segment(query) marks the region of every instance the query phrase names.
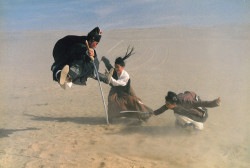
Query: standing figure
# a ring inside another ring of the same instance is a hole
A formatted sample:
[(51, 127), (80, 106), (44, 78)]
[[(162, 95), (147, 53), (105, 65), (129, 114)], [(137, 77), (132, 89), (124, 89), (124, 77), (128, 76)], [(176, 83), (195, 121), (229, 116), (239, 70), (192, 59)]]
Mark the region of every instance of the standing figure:
[(177, 94), (171, 91), (170, 90), (165, 98), (165, 105), (154, 111), (154, 115), (158, 115), (163, 113), (164, 112), (169, 109), (173, 110), (176, 118), (176, 126), (179, 127), (188, 128), (192, 128), (198, 130), (203, 130), (204, 127), (203, 124), (206, 120), (208, 117), (207, 109), (205, 108), (210, 108), (219, 106), (221, 101), (220, 98), (218, 98), (212, 101), (202, 101), (199, 96), (195, 93), (191, 91), (186, 91), (182, 93)]
[[(57, 81), (65, 89), (65, 84), (73, 82), (74, 84), (85, 85), (88, 78), (90, 77), (96, 79), (96, 75), (94, 72), (94, 68), (93, 61), (98, 71), (99, 67), (99, 61), (95, 49), (100, 41), (102, 32), (99, 27), (95, 27), (92, 31), (89, 32), (87, 36), (81, 36), (69, 35), (57, 41), (54, 47), (53, 52), (54, 62), (51, 68), (53, 75), (53, 80)], [(100, 80), (106, 83), (110, 83), (110, 78), (109, 78), (103, 74), (99, 73)]]
[[(134, 91), (131, 86), (131, 81), (130, 77), (128, 73), (125, 69), (125, 64), (124, 60), (131, 56), (134, 49), (133, 47), (129, 52), (129, 47), (127, 51), (123, 58), (121, 57), (116, 58), (115, 63), (115, 70), (112, 77), (110, 81), (111, 89), (109, 93), (108, 100), (108, 114), (110, 119), (115, 118), (123, 117), (136, 118), (145, 121), (150, 117), (153, 110), (148, 107), (142, 103), (141, 99), (137, 97)], [(108, 70), (112, 70), (112, 66), (109, 61), (106, 57), (102, 57), (102, 60)], [(128, 111), (124, 113), (119, 113), (122, 111)]]

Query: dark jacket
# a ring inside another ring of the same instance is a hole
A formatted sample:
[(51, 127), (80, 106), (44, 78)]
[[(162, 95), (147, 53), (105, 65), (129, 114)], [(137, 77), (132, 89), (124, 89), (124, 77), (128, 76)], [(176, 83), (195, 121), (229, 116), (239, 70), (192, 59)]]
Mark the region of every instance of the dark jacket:
[[(54, 62), (51, 68), (54, 74), (60, 69), (62, 69), (66, 64), (70, 66), (70, 67), (75, 64), (78, 64), (83, 69), (80, 75), (83, 80), (80, 80), (84, 82), (86, 81), (88, 77), (92, 77), (94, 74), (94, 67), (89, 57), (86, 52), (87, 51), (87, 47), (85, 43), (87, 39), (87, 37), (85, 36), (81, 36), (69, 35), (65, 37), (57, 41), (57, 42), (54, 47), (53, 52)], [(94, 50), (95, 55), (94, 56), (95, 59), (94, 62), (98, 71), (99, 68), (99, 60), (98, 62), (96, 51)], [(81, 84), (81, 82), (76, 82), (77, 84)], [(53, 79), (56, 80), (54, 75), (53, 75)]]
[[(175, 113), (180, 115), (185, 116), (195, 121), (200, 122), (205, 122), (208, 117), (208, 115), (206, 107), (214, 107), (218, 106), (216, 102), (216, 100), (210, 101), (202, 101), (194, 92), (190, 91), (186, 91), (183, 93), (181, 93), (177, 95), (179, 102), (177, 105), (177, 107), (173, 108), (174, 112)], [(156, 110), (154, 112), (155, 115), (158, 115), (164, 112), (169, 109), (165, 106), (167, 105), (163, 105), (163, 106)]]
[(55, 62), (55, 64), (64, 64), (64, 65), (70, 62), (74, 59), (70, 53), (73, 45), (74, 46), (76, 44), (85, 44), (85, 42), (87, 39), (87, 37), (85, 36), (81, 36), (69, 35), (57, 41), (53, 49), (53, 55)]

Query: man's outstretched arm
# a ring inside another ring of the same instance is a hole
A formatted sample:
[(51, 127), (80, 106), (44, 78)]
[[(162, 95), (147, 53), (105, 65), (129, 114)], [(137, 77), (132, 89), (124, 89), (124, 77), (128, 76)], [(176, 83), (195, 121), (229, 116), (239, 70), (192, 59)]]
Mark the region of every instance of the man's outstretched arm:
[(158, 109), (154, 111), (153, 112), (154, 115), (159, 115), (166, 111), (167, 109), (168, 111), (168, 109), (165, 104), (163, 106)]
[(220, 98), (218, 98), (212, 101), (201, 101), (203, 100), (193, 102), (193, 106), (198, 107), (205, 107), (210, 108), (220, 106), (220, 102), (221, 102)]

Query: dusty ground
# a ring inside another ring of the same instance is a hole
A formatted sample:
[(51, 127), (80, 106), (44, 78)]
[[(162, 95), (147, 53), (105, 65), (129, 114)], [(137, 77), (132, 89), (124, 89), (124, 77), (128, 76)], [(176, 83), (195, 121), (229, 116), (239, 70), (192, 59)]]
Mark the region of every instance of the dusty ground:
[[(124, 54), (128, 45), (134, 46), (136, 54), (130, 57), (126, 62), (126, 69), (130, 74), (133, 88), (143, 102), (154, 109), (164, 104), (164, 97), (169, 89), (178, 93), (187, 90), (193, 90), (204, 99), (210, 100), (220, 96), (223, 104), (217, 108), (209, 109), (209, 117), (205, 125), (204, 131), (191, 133), (176, 129), (174, 125), (175, 119), (172, 111), (168, 111), (161, 115), (152, 117), (148, 122), (141, 125), (132, 125), (132, 121), (123, 121), (107, 126), (101, 97), (97, 82), (89, 79), (86, 86), (74, 86), (70, 89), (63, 90), (57, 83), (52, 81), (52, 74), (49, 68), (53, 62), (52, 51), (55, 41), (68, 34), (85, 35), (87, 32), (62, 32), (58, 31), (36, 32), (0, 32), (0, 70), (1, 80), (0, 91), (1, 95), (0, 110), (1, 117), (0, 126), (0, 167), (7, 168), (58, 168), (81, 167), (96, 168), (100, 167), (115, 168), (180, 168), (184, 167), (197, 168), (233, 168), (237, 167), (246, 168), (250, 166), (249, 102), (250, 86), (250, 36), (249, 27), (230, 27), (197, 28), (172, 27), (168, 28), (140, 29), (117, 30), (104, 32), (102, 40), (97, 49), (99, 58), (105, 54), (113, 63), (115, 58)], [(106, 101), (110, 87), (102, 84)], [(100, 71), (104, 71), (103, 63), (101, 63)]]

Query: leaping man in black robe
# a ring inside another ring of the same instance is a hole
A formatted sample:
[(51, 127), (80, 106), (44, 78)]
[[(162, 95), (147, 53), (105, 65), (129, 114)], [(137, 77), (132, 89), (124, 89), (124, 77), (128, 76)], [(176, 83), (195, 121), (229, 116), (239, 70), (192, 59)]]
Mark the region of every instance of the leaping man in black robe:
[[(85, 85), (88, 78), (97, 79), (94, 68), (93, 61), (98, 71), (99, 67), (99, 61), (95, 49), (100, 41), (102, 32), (99, 27), (95, 27), (92, 31), (89, 32), (87, 36), (68, 35), (57, 41), (54, 47), (53, 52), (54, 61), (55, 61), (51, 67), (53, 74), (53, 80), (58, 82), (62, 88), (65, 88), (67, 84), (70, 88), (72, 84)], [(105, 75), (98, 72), (100, 80), (105, 83), (109, 84), (113, 71), (112, 69), (110, 72)]]

